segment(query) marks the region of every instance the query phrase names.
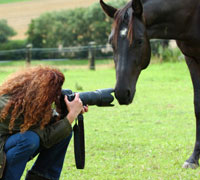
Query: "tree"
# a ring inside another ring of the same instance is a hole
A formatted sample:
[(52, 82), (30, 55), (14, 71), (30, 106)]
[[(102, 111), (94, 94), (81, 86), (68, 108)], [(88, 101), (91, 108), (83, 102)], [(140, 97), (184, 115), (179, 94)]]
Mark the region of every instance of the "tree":
[(1, 19), (3, 20), (0, 20), (0, 43), (4, 43), (8, 41), (9, 37), (11, 37), (15, 35), (16, 35), (16, 33), (13, 28), (8, 25), (6, 20), (5, 19)]
[[(39, 18), (32, 20), (27, 33), (28, 35), (28, 41), (33, 44), (34, 47), (57, 47), (61, 45), (65, 47), (70, 46), (79, 46), (88, 45), (89, 42), (94, 41), (98, 44), (106, 44), (107, 40), (111, 28), (112, 20), (105, 15), (100, 6), (98, 2), (92, 6), (87, 8), (79, 8), (72, 10), (66, 10), (58, 12), (47, 13), (40, 16)], [(115, 0), (110, 3), (117, 7), (121, 6), (127, 2), (126, 0)]]

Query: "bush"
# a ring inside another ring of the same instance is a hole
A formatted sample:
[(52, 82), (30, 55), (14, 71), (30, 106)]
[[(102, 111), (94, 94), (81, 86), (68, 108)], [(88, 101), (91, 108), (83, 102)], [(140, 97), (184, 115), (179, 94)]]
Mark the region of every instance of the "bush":
[[(44, 48), (51, 47), (55, 48), (61, 45), (65, 47), (74, 46), (88, 45), (89, 42), (94, 41), (98, 44), (105, 44), (111, 29), (112, 20), (105, 15), (101, 8), (99, 3), (97, 3), (92, 6), (88, 8), (80, 8), (72, 10), (48, 13), (41, 15), (39, 18), (32, 20), (27, 33), (28, 35), (28, 42), (33, 44), (33, 47), (37, 47)], [(126, 0), (115, 1), (111, 2), (112, 5), (121, 6), (127, 2)]]
[(158, 53), (160, 53), (159, 50), (161, 46), (163, 49), (168, 47), (169, 43), (169, 40), (164, 40), (158, 39), (154, 40), (156, 39), (152, 40), (150, 40), (151, 48), (152, 55), (157, 56), (161, 55)]
[(8, 50), (17, 49), (21, 49), (26, 48), (26, 42), (27, 44), (26, 40), (11, 40), (6, 43), (4, 43), (0, 44), (0, 50)]
[(3, 20), (0, 20), (0, 43), (4, 43), (8, 41), (9, 37), (11, 37), (15, 35), (16, 35), (16, 33), (13, 28), (8, 25), (6, 20), (5, 19), (1, 19)]
[(159, 48), (159, 57), (162, 62), (176, 62), (184, 60), (184, 56), (178, 48), (170, 48), (172, 47), (163, 48), (161, 45)]
[[(14, 60), (25, 59), (25, 51), (23, 50), (21, 51), (20, 49), (25, 49), (26, 47), (26, 41), (24, 40), (11, 40), (13, 41), (9, 41), (5, 43), (0, 44), (0, 51), (1, 49), (0, 56), (0, 60)], [(14, 50), (12, 49), (17, 49), (15, 52), (15, 50), (11, 52), (3, 52), (6, 50)]]

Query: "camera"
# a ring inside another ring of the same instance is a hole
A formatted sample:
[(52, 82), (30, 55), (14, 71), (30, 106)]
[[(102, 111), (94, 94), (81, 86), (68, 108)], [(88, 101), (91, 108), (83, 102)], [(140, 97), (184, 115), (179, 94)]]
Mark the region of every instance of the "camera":
[[(108, 88), (106, 89), (99, 89), (95, 91), (83, 92), (79, 92), (79, 97), (84, 105), (88, 105), (105, 106), (103, 107), (109, 106), (113, 106), (113, 104), (111, 104), (114, 99), (114, 97), (110, 94), (114, 92), (114, 89), (112, 88)], [(61, 96), (60, 100), (61, 106), (61, 112), (62, 116), (66, 116), (68, 112), (67, 109), (64, 99), (65, 94), (66, 95), (69, 101), (73, 101), (75, 97), (75, 93), (71, 92), (73, 91), (69, 89), (63, 89), (61, 92)]]

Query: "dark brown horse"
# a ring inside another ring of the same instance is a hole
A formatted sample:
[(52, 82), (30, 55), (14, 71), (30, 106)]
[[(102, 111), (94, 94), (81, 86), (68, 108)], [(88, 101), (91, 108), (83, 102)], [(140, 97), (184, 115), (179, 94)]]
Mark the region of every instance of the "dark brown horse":
[(200, 1), (198, 0), (133, 0), (126, 4), (126, 6), (121, 9), (116, 9), (100, 0), (100, 3), (105, 13), (114, 20), (112, 31), (110, 35), (109, 40), (113, 47), (116, 72), (116, 80), (115, 95), (118, 100), (119, 104), (128, 104), (132, 102), (135, 93), (136, 83), (141, 71), (147, 67), (150, 61), (151, 53), (149, 40), (154, 38), (159, 39), (175, 39), (178, 46), (184, 55), (190, 72), (194, 90), (194, 101), (196, 120), (196, 141), (193, 152), (189, 159), (183, 165), (184, 168), (195, 168), (199, 166), (200, 148)]

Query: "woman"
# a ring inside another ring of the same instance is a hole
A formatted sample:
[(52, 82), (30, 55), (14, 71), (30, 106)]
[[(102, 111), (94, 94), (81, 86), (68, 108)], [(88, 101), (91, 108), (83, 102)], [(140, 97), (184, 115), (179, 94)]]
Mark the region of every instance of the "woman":
[[(69, 102), (66, 95), (64, 99), (68, 112), (67, 116), (60, 120), (61, 112), (60, 98), (61, 96), (61, 88), (65, 79), (63, 74), (59, 70), (48, 67), (37, 67), (35, 68), (29, 68), (23, 71), (20, 71), (12, 75), (0, 87), (0, 177), (4, 180), (19, 180), (23, 173), (27, 162), (36, 155), (38, 156), (32, 168), (28, 173), (25, 180), (57, 180), (60, 176), (66, 151), (72, 135), (72, 129), (71, 125), (78, 114), (88, 111), (88, 108), (83, 106), (78, 94), (72, 102)], [(51, 109), (54, 105), (55, 109)]]

